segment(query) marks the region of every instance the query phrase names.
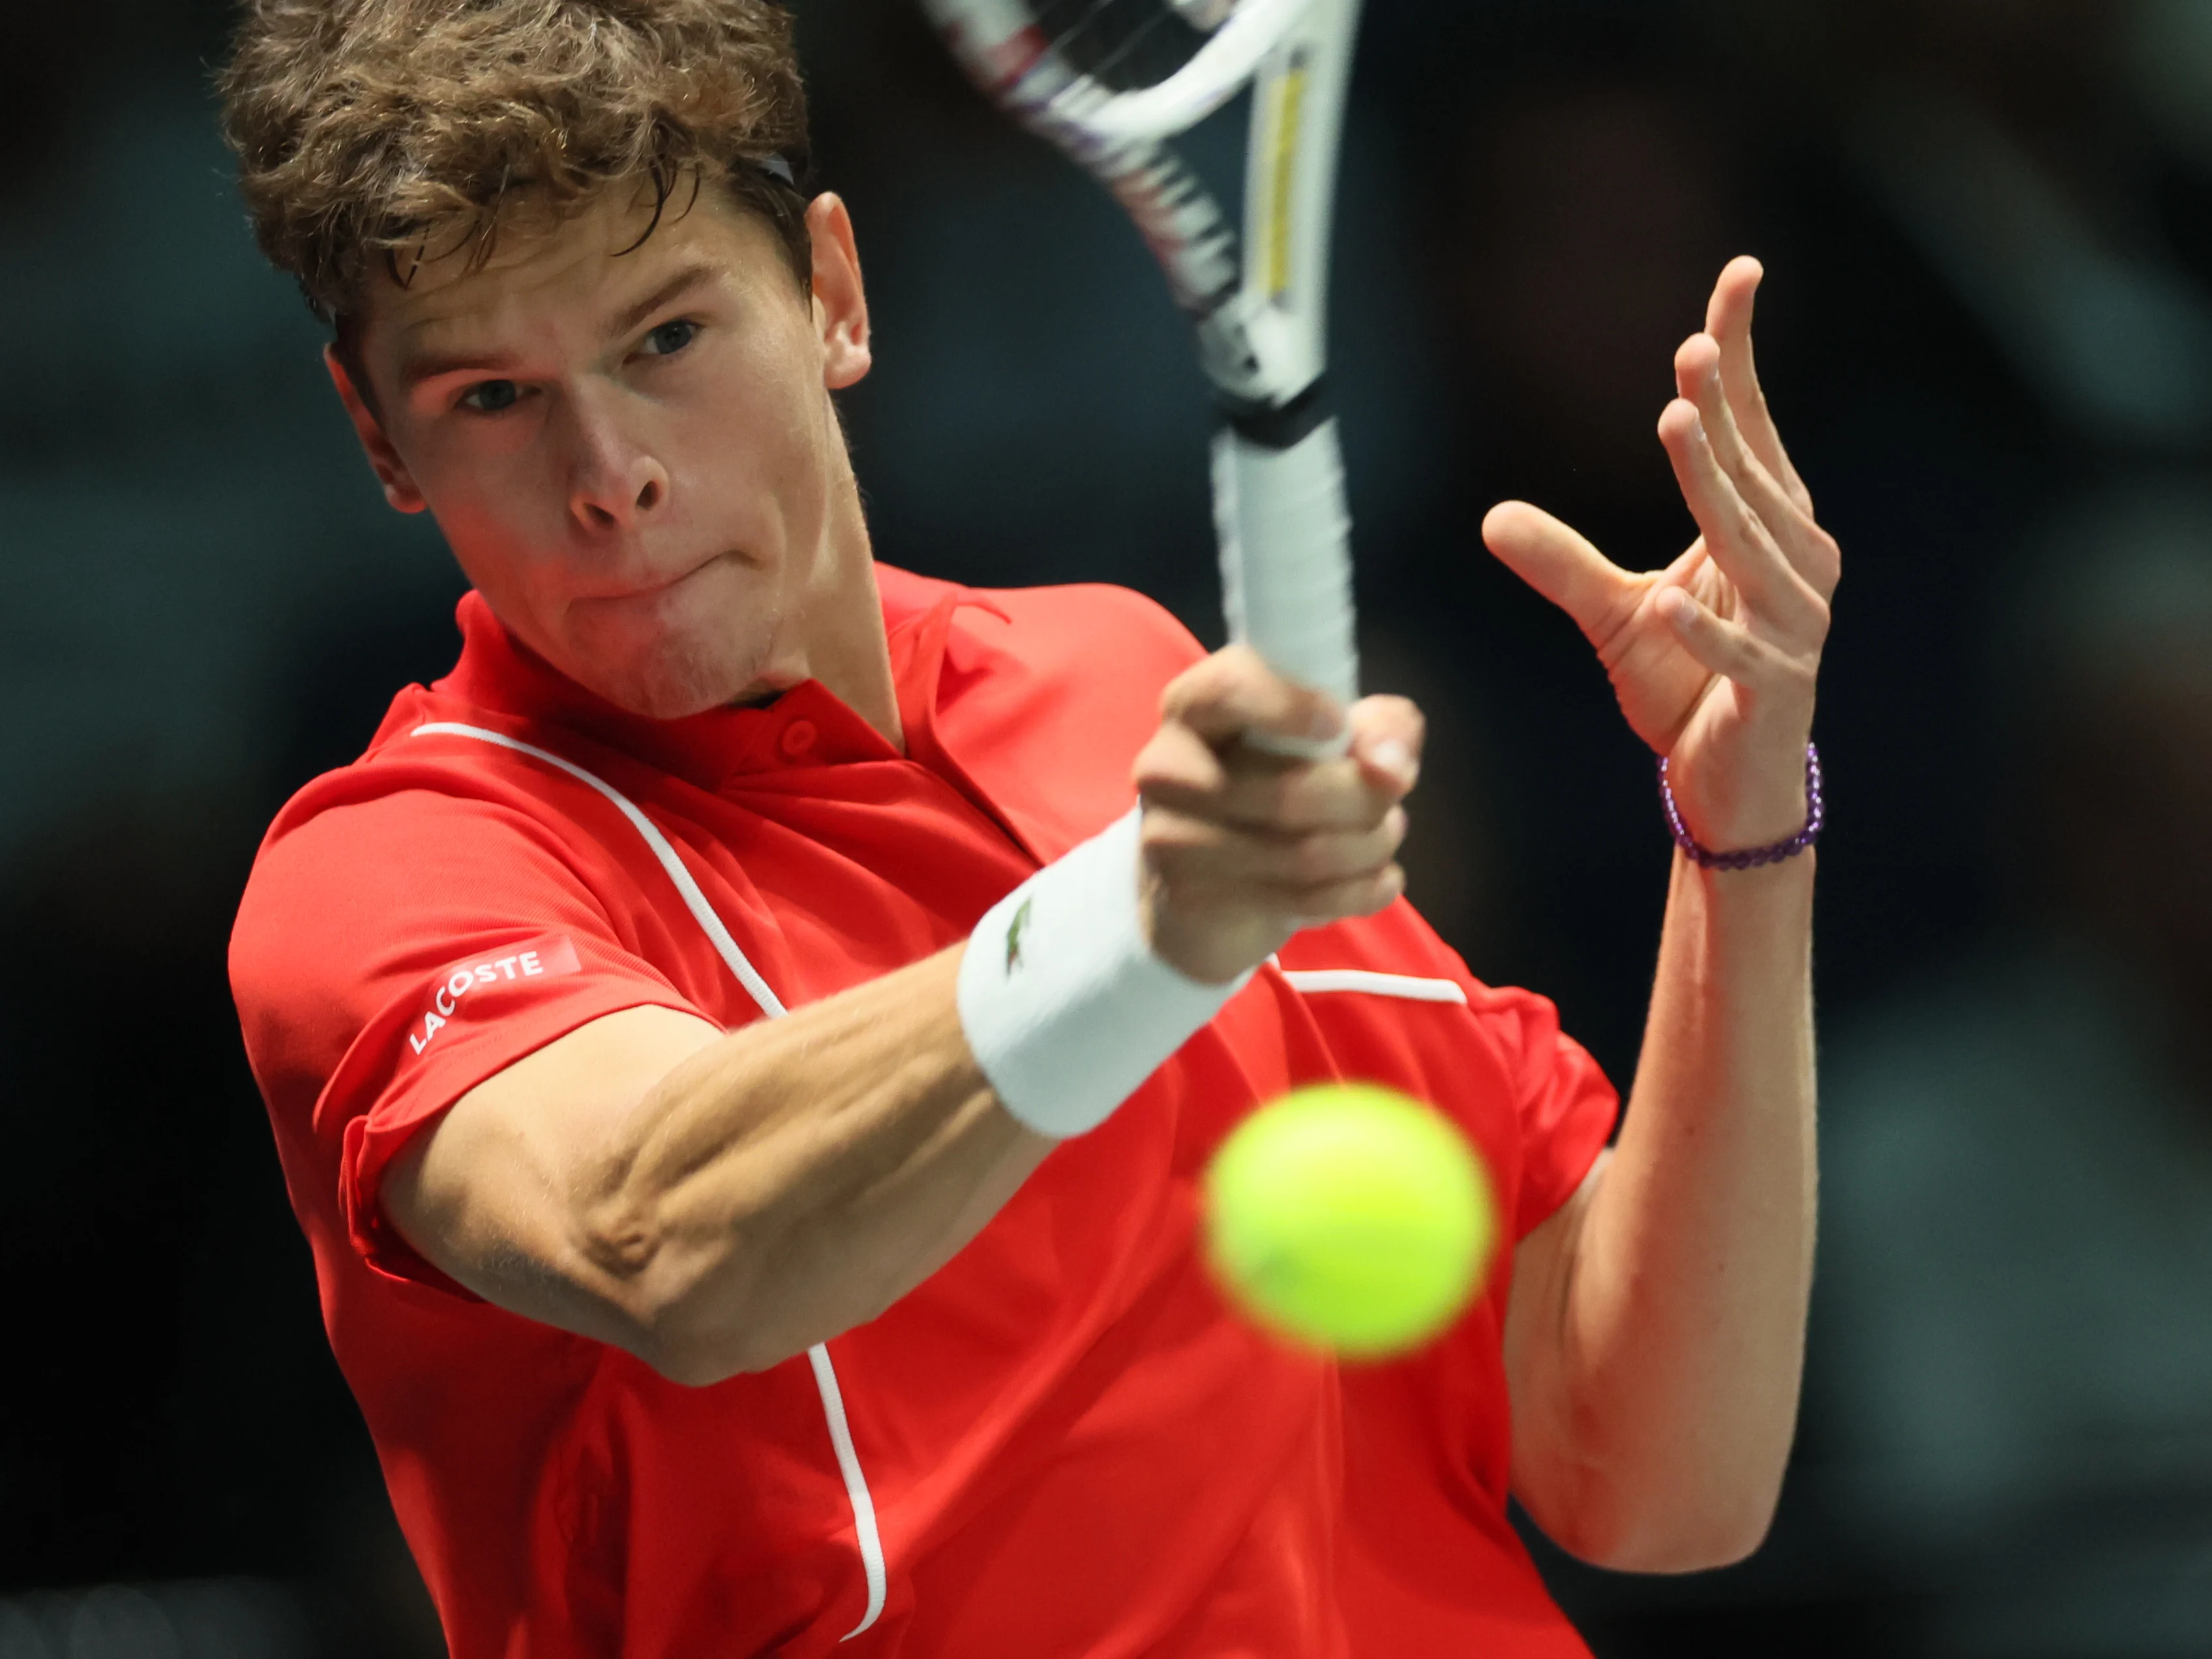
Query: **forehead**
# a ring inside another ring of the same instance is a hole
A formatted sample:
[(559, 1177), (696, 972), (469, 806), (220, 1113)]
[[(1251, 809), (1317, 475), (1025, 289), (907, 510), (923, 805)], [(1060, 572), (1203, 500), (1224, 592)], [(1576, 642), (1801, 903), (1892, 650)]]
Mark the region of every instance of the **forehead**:
[(548, 227), (519, 216), (501, 227), (491, 256), (478, 266), (460, 253), (429, 258), (410, 269), (402, 263), (403, 283), (378, 261), (372, 270), (362, 313), (366, 332), (408, 357), (525, 334), (544, 334), (597, 325), (687, 267), (742, 283), (790, 277), (774, 232), (760, 217), (710, 185), (673, 191), (656, 222), (651, 188), (611, 187), (576, 212)]

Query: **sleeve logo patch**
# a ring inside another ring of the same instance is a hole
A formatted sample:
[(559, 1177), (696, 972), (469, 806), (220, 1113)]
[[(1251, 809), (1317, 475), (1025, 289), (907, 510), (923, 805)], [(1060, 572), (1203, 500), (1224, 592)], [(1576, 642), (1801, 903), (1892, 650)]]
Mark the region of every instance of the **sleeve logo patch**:
[(410, 1032), (408, 1039), (414, 1054), (422, 1055), (441, 1030), (458, 1016), (463, 1000), (482, 991), (544, 978), (578, 973), (581, 969), (573, 939), (565, 934), (544, 937), (521, 949), (468, 959), (453, 967), (437, 986), (417, 1028)]

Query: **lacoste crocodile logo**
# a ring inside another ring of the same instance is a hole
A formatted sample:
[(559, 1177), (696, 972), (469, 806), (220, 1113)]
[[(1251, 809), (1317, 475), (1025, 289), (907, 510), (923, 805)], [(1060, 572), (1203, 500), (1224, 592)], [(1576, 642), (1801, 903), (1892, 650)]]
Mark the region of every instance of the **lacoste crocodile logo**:
[(1012, 917), (1007, 931), (1005, 974), (1009, 976), (1017, 967), (1022, 965), (1021, 951), (1022, 935), (1030, 918), (1033, 901), (1026, 898)]

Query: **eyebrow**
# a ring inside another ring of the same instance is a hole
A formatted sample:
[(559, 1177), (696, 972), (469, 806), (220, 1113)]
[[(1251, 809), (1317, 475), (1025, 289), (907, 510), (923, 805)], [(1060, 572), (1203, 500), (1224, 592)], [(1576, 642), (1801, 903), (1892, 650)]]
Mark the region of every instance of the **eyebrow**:
[(627, 335), (645, 322), (648, 317), (696, 288), (712, 281), (721, 274), (720, 265), (703, 260), (693, 260), (678, 268), (667, 281), (646, 299), (625, 309), (608, 326), (605, 333), (611, 341)]
[[(701, 259), (684, 264), (647, 297), (625, 308), (605, 328), (605, 337), (612, 341), (630, 333), (653, 313), (720, 275), (720, 266)], [(496, 354), (468, 354), (455, 356), (428, 356), (403, 364), (399, 377), (403, 391), (410, 391), (426, 381), (459, 373), (494, 374), (508, 365), (508, 358)]]
[(416, 386), (427, 381), (464, 372), (493, 373), (506, 366), (506, 360), (495, 356), (468, 355), (447, 356), (428, 356), (414, 359), (403, 364), (398, 378), (403, 394), (412, 392)]

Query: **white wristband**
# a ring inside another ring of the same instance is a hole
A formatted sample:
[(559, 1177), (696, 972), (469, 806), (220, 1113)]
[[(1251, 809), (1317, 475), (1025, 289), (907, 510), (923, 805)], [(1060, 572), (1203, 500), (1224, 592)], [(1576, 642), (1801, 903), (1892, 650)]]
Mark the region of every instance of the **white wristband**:
[(957, 983), (957, 1008), (971, 1050), (1008, 1112), (1037, 1132), (1059, 1139), (1084, 1133), (1102, 1122), (1248, 981), (1249, 974), (1219, 987), (1193, 981), (1153, 955), (1142, 933), (1138, 897), (1139, 811), (1136, 810), (1039, 872), (988, 912), (972, 933)]

